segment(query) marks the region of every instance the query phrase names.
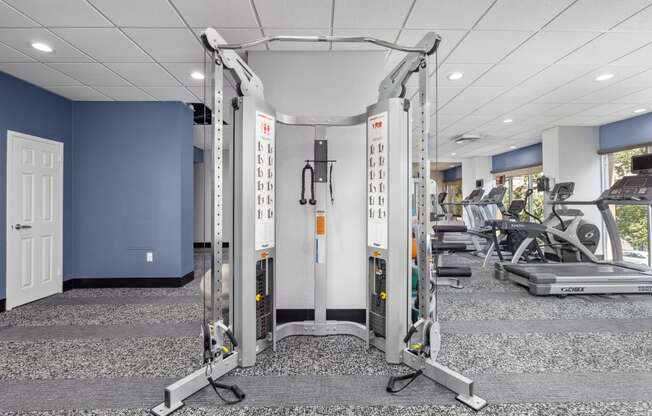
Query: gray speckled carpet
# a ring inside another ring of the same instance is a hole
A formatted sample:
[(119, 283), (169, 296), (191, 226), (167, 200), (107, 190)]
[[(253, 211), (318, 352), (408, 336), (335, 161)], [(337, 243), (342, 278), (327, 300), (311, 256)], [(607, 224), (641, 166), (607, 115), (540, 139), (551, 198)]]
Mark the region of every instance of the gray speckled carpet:
[[(474, 275), (464, 289), (439, 288), (443, 343), (439, 361), (475, 380), (476, 393), (490, 403), (480, 415), (652, 415), (652, 296), (590, 296), (533, 298), (521, 287), (493, 279), (491, 272), (480, 269), (480, 260), (467, 254), (446, 257), (445, 264), (459, 262), (473, 265)], [(98, 289), (74, 290), (0, 314), (0, 415), (141, 415), (162, 400), (164, 387), (200, 366), (199, 324), (202, 310), (199, 304), (198, 279), (179, 289)], [(338, 336), (324, 338), (294, 337), (279, 342), (277, 352), (262, 351), (255, 367), (234, 370), (226, 379), (239, 384), (248, 395), (240, 405), (225, 407), (211, 391), (205, 390), (192, 397), (178, 415), (470, 415), (474, 413), (455, 401), (454, 394), (422, 377), (399, 395), (389, 395), (383, 391), (388, 375), (407, 371), (404, 367), (385, 364), (382, 354), (352, 337)], [(197, 270), (204, 263), (197, 257)]]

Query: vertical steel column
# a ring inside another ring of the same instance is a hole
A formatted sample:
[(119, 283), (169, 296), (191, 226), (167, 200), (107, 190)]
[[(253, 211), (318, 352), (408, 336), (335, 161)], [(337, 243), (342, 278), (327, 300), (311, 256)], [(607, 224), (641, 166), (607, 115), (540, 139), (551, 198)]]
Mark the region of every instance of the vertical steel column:
[(212, 112), (211, 131), (213, 139), (210, 164), (212, 185), (211, 200), (211, 224), (212, 236), (211, 240), (212, 254), (211, 285), (210, 320), (217, 320), (222, 318), (222, 306), (221, 302), (222, 286), (222, 273), (223, 255), (222, 251), (223, 239), (222, 229), (223, 213), (223, 96), (223, 67), (221, 59), (214, 51), (211, 55), (212, 78)]
[[(419, 168), (417, 211), (417, 242), (418, 246), (417, 257), (419, 272), (419, 309), (420, 317), (426, 319), (430, 317), (430, 303), (431, 247), (429, 228), (430, 208), (429, 204), (430, 186), (429, 134), (430, 130), (430, 86), (428, 57), (424, 55), (419, 68), (419, 104), (420, 116), (418, 132), (417, 153)], [(432, 298), (436, 307), (436, 297)]]
[[(317, 219), (319, 215), (324, 215), (326, 221), (329, 221), (326, 215), (327, 207), (327, 201), (328, 173), (324, 181), (318, 181), (315, 176), (315, 188), (317, 202), (314, 209), (315, 231), (314, 240), (315, 238), (314, 288), (314, 321), (316, 325), (326, 325), (327, 296), (327, 264), (326, 231), (322, 234), (318, 233)], [(315, 126), (315, 140), (327, 140), (327, 130), (325, 126)], [(317, 169), (317, 161), (314, 162), (315, 172)]]

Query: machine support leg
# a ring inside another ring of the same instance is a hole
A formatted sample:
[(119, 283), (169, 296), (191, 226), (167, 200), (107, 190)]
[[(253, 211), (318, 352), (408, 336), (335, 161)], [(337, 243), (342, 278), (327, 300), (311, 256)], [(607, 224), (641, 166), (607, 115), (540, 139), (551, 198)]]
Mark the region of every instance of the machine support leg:
[(426, 377), (454, 392), (457, 394), (456, 399), (476, 411), (480, 410), (486, 406), (487, 402), (473, 393), (473, 381), (466, 377), (435, 361), (426, 360), (408, 350), (404, 350), (403, 357), (403, 362), (410, 367), (416, 370), (421, 369)]
[(235, 351), (233, 354), (222, 360), (211, 365), (206, 365), (187, 376), (166, 387), (164, 402), (150, 409), (150, 414), (158, 416), (166, 416), (170, 414), (184, 406), (183, 401), (210, 384), (207, 377), (211, 376), (215, 381), (238, 366), (238, 355)]

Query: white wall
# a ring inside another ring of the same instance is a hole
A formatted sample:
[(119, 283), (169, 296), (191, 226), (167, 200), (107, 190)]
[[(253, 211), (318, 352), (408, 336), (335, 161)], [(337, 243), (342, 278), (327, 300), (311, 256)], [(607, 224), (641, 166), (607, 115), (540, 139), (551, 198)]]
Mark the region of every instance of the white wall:
[[(542, 136), (543, 150), (543, 175), (553, 178), (555, 182), (575, 181), (575, 188), (574, 195), (570, 200), (595, 200), (601, 193), (601, 166), (600, 157), (597, 152), (599, 147), (599, 127), (557, 127), (544, 131)], [(586, 220), (596, 224), (602, 224), (602, 219), (596, 207), (588, 206), (577, 207), (584, 212)]]
[[(280, 112), (297, 115), (352, 115), (366, 112), (366, 106), (376, 102), (379, 84), (383, 77), (384, 57), (383, 52), (263, 52), (251, 51), (249, 55), (249, 64), (264, 83), (266, 100)], [(366, 304), (365, 288), (365, 161), (366, 149), (364, 126), (328, 128), (329, 158), (337, 160), (334, 170), (334, 205), (328, 205), (327, 220), (327, 304), (328, 309), (345, 309), (364, 308)], [(298, 205), (300, 190), (300, 175), (305, 159), (313, 159), (314, 128), (278, 125), (276, 155), (277, 164), (276, 247), (277, 308), (312, 308), (314, 304), (313, 268), (314, 248), (314, 215), (311, 207)]]
[(484, 187), (486, 193), (493, 187), (493, 178), (491, 173), (492, 165), (492, 161), (491, 157), (476, 157), (472, 158), (462, 159), (462, 187), (464, 198), (475, 189), (475, 182), (480, 179), (484, 181)]

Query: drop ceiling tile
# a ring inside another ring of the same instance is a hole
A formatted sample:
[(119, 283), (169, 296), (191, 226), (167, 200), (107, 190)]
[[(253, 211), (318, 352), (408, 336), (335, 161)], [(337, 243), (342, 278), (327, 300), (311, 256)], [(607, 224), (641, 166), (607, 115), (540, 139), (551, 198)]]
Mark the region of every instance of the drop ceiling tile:
[(596, 65), (601, 65), (609, 63), (630, 53), (652, 41), (652, 32), (647, 33), (607, 33), (596, 38), (578, 50), (564, 58), (561, 62), (578, 63)]
[(33, 62), (34, 59), (19, 51), (13, 48), (0, 43), (0, 62)]
[[(220, 28), (217, 30), (227, 43), (242, 43), (255, 40), (263, 37), (260, 29), (238, 29)], [(264, 44), (251, 47), (246, 49), (247, 51), (252, 50), (267, 50)], [(195, 28), (194, 30), (198, 37), (204, 32), (205, 28)]]
[(509, 112), (509, 116), (514, 119), (521, 118), (526, 118), (540, 116), (546, 111), (552, 108), (557, 106), (557, 104), (543, 103), (529, 103), (520, 105)]
[(503, 87), (481, 87), (471, 86), (462, 91), (459, 95), (455, 97), (455, 100), (461, 102), (471, 102), (475, 103), (478, 107), (485, 103), (489, 102), (493, 98), (497, 96), (500, 93), (506, 89)]
[(652, 102), (652, 87), (644, 90), (633, 93), (620, 98), (613, 101), (615, 103), (623, 103), (640, 104), (644, 104)]
[(601, 31), (607, 30), (618, 23), (634, 14), (649, 4), (649, 0), (579, 0), (549, 25), (545, 28), (548, 30), (578, 30)]
[(601, 104), (587, 109), (576, 114), (580, 116), (607, 116), (616, 112), (621, 111), (632, 106), (629, 104), (625, 104), (609, 103), (607, 104)]
[(54, 32), (61, 37), (100, 62), (148, 62), (152, 60), (123, 34), (118, 29), (112, 28), (64, 28), (60, 29), (54, 29)]
[(197, 97), (184, 87), (144, 87), (143, 90), (156, 98), (161, 101), (180, 101), (189, 103), (190, 102), (197, 102)]
[(129, 83), (110, 70), (98, 63), (52, 63), (50, 66), (89, 86), (125, 86)]
[[(620, 65), (627, 66), (641, 66), (645, 65), (649, 67), (652, 65), (652, 43), (635, 50), (611, 63), (611, 65), (620, 66)], [(650, 23), (652, 26), (652, 21)]]
[(521, 84), (501, 94), (494, 99), (493, 102), (524, 104), (534, 100), (548, 92), (549, 88), (543, 88), (531, 87), (525, 84)]
[(245, 0), (171, 0), (191, 27), (244, 28), (257, 28), (258, 26), (249, 2)]
[(428, 0), (417, 0), (413, 9), (406, 23), (406, 28), (415, 29), (429, 29), (433, 28), (442, 29), (470, 29), (492, 4), (493, 0), (442, 0), (438, 1)]
[(512, 64), (503, 64), (501, 63), (494, 66), (473, 84), (476, 86), (514, 86), (518, 84), (543, 69), (545, 66), (536, 64), (528, 65), (524, 65), (520, 64), (516, 65)]
[(85, 86), (51, 86), (46, 88), (55, 93), (74, 101), (112, 101), (112, 99), (92, 88)]
[(537, 98), (534, 102), (539, 103), (551, 103), (555, 104), (572, 102), (592, 92), (584, 86), (565, 85), (565, 86), (555, 89)]
[(258, 0), (254, 0), (254, 4), (260, 18), (261, 24), (264, 28), (329, 28), (331, 21), (331, 1), (319, 0), (284, 0), (280, 1)]
[(0, 27), (34, 27), (39, 25), (31, 19), (22, 13), (11, 7), (5, 3), (0, 3)]
[(537, 30), (553, 18), (571, 4), (573, 0), (500, 0), (491, 8), (476, 27), (476, 29), (497, 30)]
[(464, 90), (464, 86), (443, 86), (438, 88), (437, 95), (436, 97), (431, 97), (433, 102), (438, 101), (440, 107), (447, 103), (456, 96)]
[[(185, 86), (202, 86), (204, 82), (203, 80), (195, 80), (189, 75), (193, 72), (197, 72), (204, 73), (203, 63), (160, 63), (165, 68), (176, 78)], [(209, 77), (211, 72), (207, 71), (209, 75)], [(207, 78), (207, 84), (209, 81)]]
[(578, 98), (574, 100), (574, 102), (581, 103), (588, 103), (599, 104), (612, 102), (612, 101), (645, 89), (645, 87), (637, 86), (627, 86), (618, 83), (611, 86), (596, 91)]
[[(369, 36), (390, 42), (394, 42), (399, 33), (399, 29), (336, 29), (333, 30), (333, 36)], [(387, 49), (370, 43), (332, 43), (332, 50), (376, 50), (381, 51)]]
[(41, 0), (6, 0), (6, 2), (41, 24), (47, 27), (107, 27), (112, 25), (102, 15), (96, 12), (88, 3), (83, 0), (67, 0), (63, 1)]
[(93, 5), (117, 26), (158, 27), (185, 27), (183, 22), (171, 6), (167, 0), (88, 0)]
[[(0, 29), (0, 42), (1, 42), (31, 57), (44, 62), (87, 62), (91, 60), (81, 52), (45, 29), (39, 28), (30, 28), (8, 29)], [(38, 51), (31, 47), (32, 42), (42, 42), (47, 44), (54, 49), (52, 53), (47, 53)]]
[(500, 61), (511, 51), (530, 36), (532, 32), (500, 31), (472, 31), (450, 55), (446, 62), (451, 63), (495, 63)]
[(2, 71), (36, 85), (42, 86), (46, 85), (50, 86), (55, 85), (79, 85), (79, 82), (41, 63), (0, 63), (0, 71)]
[(493, 101), (484, 105), (476, 110), (473, 114), (484, 116), (498, 117), (506, 114), (508, 115), (512, 114), (510, 112), (516, 108), (518, 108), (518, 105), (512, 103), (508, 103), (494, 102)]
[(125, 30), (126, 34), (159, 62), (203, 62), (203, 49), (198, 41), (190, 30), (186, 29), (174, 29), (130, 28)]
[[(292, 51), (308, 50), (312, 51), (317, 50), (329, 50), (329, 43), (325, 42), (281, 42), (277, 41), (269, 44), (270, 50), (277, 51), (283, 51), (294, 50)], [(302, 35), (311, 36), (324, 36), (329, 34), (329, 30), (327, 27), (323, 29), (266, 29), (265, 32), (267, 36), (277, 36), (281, 35), (296, 36)]]
[(132, 83), (137, 86), (180, 86), (179, 82), (163, 68), (159, 65), (155, 63), (107, 63), (106, 65), (113, 70)]
[(95, 87), (99, 92), (117, 101), (150, 101), (155, 100), (154, 98), (138, 88), (134, 87), (128, 87)]
[[(628, 107), (622, 109), (611, 114), (614, 116), (625, 117), (628, 117), (626, 118), (643, 115), (652, 112), (652, 100), (648, 103), (643, 105), (639, 104), (628, 104)], [(634, 113), (635, 110), (641, 109), (642, 107), (645, 111), (638, 113)]]
[(560, 62), (549, 67), (540, 72), (535, 76), (523, 82), (522, 86), (535, 89), (541, 88), (550, 90), (551, 89), (559, 87), (591, 71), (595, 66), (579, 63), (579, 64), (564, 62)]
[(479, 107), (479, 103), (465, 101), (463, 102), (456, 100), (454, 100), (447, 103), (442, 107), (439, 112), (441, 114), (461, 114), (465, 115), (471, 113)]
[(600, 34), (599, 32), (575, 32), (541, 31), (532, 36), (526, 43), (507, 57), (502, 63), (511, 64), (531, 65), (536, 64), (549, 65), (580, 47)]
[[(464, 87), (474, 82), (477, 78), (491, 67), (491, 64), (464, 64), (466, 63), (455, 64), (443, 63), (438, 70), (439, 88), (448, 87)], [(453, 81), (448, 79), (448, 76), (455, 72), (460, 72), (463, 74), (463, 78)]]
[(408, 12), (411, 2), (410, 0), (360, 0), (356, 1), (342, 0), (334, 0), (334, 28), (400, 28)]
[(649, 23), (652, 22), (652, 7), (648, 7), (640, 12), (621, 23), (611, 30), (614, 31), (641, 32), (648, 32), (652, 31), (652, 25)]
[(620, 82), (619, 85), (626, 86), (652, 87), (652, 70), (648, 70), (646, 71), (628, 78)]
[(545, 111), (542, 115), (547, 116), (561, 117), (565, 117), (573, 115), (579, 113), (595, 106), (594, 104), (580, 103), (562, 103), (550, 109)]

